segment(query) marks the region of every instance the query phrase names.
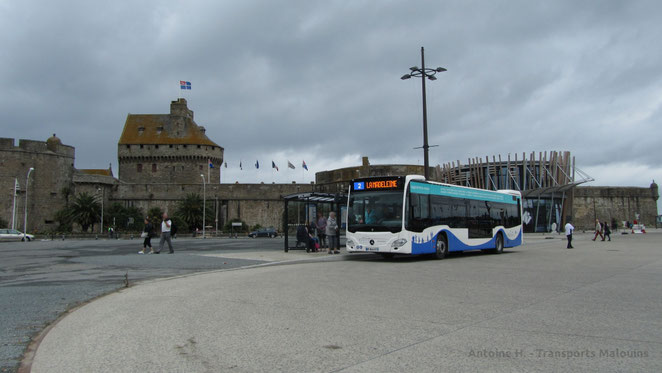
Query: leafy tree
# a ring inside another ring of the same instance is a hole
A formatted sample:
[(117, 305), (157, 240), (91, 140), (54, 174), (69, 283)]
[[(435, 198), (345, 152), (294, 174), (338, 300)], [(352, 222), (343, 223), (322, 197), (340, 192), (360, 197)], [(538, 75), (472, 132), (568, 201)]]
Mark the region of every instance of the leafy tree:
[(100, 220), (100, 212), (101, 208), (100, 203), (96, 201), (95, 197), (84, 192), (74, 198), (70, 207), (70, 214), (72, 221), (79, 224), (85, 233), (90, 227), (93, 229), (96, 222)]
[(112, 225), (113, 223), (117, 226), (121, 227), (125, 227), (128, 217), (126, 212), (126, 208), (119, 203), (115, 202), (107, 207), (104, 212), (104, 220), (106, 223), (106, 225)]
[(127, 218), (133, 218), (133, 224), (127, 224), (126, 228), (131, 231), (140, 231), (143, 229), (144, 221), (145, 216), (140, 208), (134, 207), (127, 207), (126, 212)]
[(114, 223), (115, 226), (119, 229), (125, 229), (129, 231), (142, 230), (143, 221), (144, 217), (141, 209), (134, 207), (125, 207), (116, 202), (110, 205), (106, 210), (104, 214), (104, 221), (108, 222), (109, 225)]

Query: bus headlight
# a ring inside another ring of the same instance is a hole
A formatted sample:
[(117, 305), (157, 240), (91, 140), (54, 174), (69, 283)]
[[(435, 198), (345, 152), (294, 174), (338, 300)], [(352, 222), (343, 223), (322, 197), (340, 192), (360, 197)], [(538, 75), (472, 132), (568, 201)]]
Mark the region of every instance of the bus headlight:
[(407, 239), (403, 238), (401, 238), (392, 242), (391, 247), (396, 249), (406, 244), (407, 243)]
[(346, 242), (346, 246), (349, 247), (353, 248), (355, 246), (355, 242), (351, 239), (347, 239)]

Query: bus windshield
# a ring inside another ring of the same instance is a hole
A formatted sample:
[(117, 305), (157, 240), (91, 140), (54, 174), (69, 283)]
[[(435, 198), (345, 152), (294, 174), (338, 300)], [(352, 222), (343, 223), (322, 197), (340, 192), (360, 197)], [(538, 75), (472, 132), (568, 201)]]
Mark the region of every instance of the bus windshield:
[(349, 199), (348, 222), (347, 230), (353, 233), (359, 231), (385, 232), (388, 231), (394, 233), (400, 232), (402, 227), (403, 192), (395, 190), (393, 191), (376, 191), (351, 193)]

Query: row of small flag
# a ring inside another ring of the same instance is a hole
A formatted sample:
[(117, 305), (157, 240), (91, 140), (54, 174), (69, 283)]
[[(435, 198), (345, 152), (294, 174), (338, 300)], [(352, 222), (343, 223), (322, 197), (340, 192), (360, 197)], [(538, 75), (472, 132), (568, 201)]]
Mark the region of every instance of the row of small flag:
[[(296, 168), (288, 159), (287, 163), (287, 167), (291, 169), (296, 169)], [(279, 168), (273, 160), (272, 161), (272, 168), (279, 172)], [(305, 161), (305, 159), (302, 163), (301, 167), (307, 171), (308, 171), (308, 167)], [(259, 160), (256, 160), (255, 164), (255, 168), (258, 169), (260, 168)], [(209, 162), (209, 166), (210, 168), (214, 168), (213, 164), (210, 159)], [(243, 169), (243, 165), (242, 161), (240, 161), (239, 166), (242, 171)], [(228, 169), (228, 163), (224, 161), (224, 167)]]

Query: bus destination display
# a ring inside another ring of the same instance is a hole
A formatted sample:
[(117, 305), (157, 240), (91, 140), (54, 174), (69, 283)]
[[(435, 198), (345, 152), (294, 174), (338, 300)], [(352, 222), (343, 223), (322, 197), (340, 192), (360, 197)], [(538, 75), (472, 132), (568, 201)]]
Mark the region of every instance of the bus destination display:
[(353, 189), (356, 191), (379, 190), (392, 189), (397, 189), (401, 187), (400, 183), (400, 179), (395, 178), (393, 179), (365, 180), (361, 181), (355, 181), (353, 184)]

